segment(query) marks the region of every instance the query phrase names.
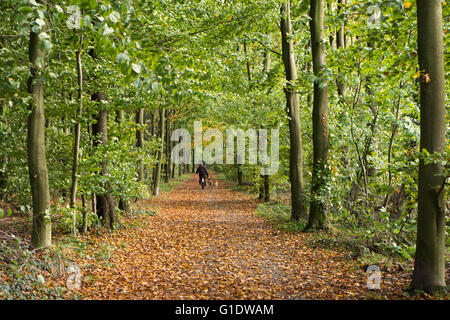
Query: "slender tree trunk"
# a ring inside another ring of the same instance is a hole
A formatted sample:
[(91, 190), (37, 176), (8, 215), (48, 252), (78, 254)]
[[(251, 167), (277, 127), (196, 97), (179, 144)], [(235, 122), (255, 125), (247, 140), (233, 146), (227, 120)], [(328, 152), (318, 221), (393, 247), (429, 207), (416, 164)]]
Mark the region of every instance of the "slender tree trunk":
[[(144, 124), (145, 110), (144, 108), (140, 108), (136, 113), (136, 122), (139, 126), (139, 128), (136, 132), (136, 146), (141, 149), (144, 147), (144, 133), (143, 126)], [(138, 176), (140, 183), (144, 183), (144, 175), (145, 175), (143, 162), (142, 164), (142, 161), (139, 165), (138, 172)]]
[[(265, 172), (265, 174), (261, 176), (262, 182), (262, 187), (260, 190), (260, 199), (264, 199), (264, 202), (269, 202), (270, 200), (270, 182), (267, 168), (264, 168)], [(269, 52), (267, 49), (264, 51), (263, 66), (263, 70), (265, 73), (269, 72), (270, 68), (271, 61)]]
[(286, 85), (284, 89), (286, 97), (286, 105), (289, 117), (290, 139), (290, 175), (291, 191), (292, 213), (291, 217), (293, 221), (297, 221), (302, 217), (306, 216), (306, 197), (304, 191), (303, 166), (302, 138), (301, 133), (301, 127), (299, 109), (299, 97), (297, 92), (295, 92), (294, 84), (297, 79), (297, 74), (294, 51), (294, 45), (291, 38), (292, 30), (290, 16), (290, 1), (282, 5), (281, 12), (282, 16), (280, 25), (280, 29), (282, 37), (282, 54), (286, 77)]
[(246, 63), (247, 77), (250, 85), (251, 79), (252, 81), (251, 70), (251, 66), (248, 55), (247, 43), (245, 41), (244, 44), (244, 52), (246, 60)]
[(50, 197), (47, 165), (46, 161), (45, 138), (44, 96), (44, 83), (35, 81), (42, 68), (42, 61), (38, 63), (38, 59), (44, 57), (45, 53), (40, 48), (40, 41), (39, 34), (31, 31), (30, 35), (29, 50), (29, 61), (31, 65), (30, 69), (31, 75), (28, 81), (28, 90), (32, 97), (30, 108), (31, 112), (28, 118), (28, 169), (32, 195), (33, 209), (32, 244), (35, 248), (51, 246), (51, 218), (48, 212)]
[(161, 172), (162, 164), (164, 153), (164, 149), (165, 127), (165, 107), (162, 107), (160, 113), (160, 124), (159, 129), (161, 145), (159, 150), (158, 153), (158, 161), (156, 167), (154, 180), (153, 195), (158, 197), (160, 185)]
[[(118, 209), (122, 211), (122, 212), (126, 214), (130, 212), (130, 201), (127, 199), (120, 197), (119, 196), (118, 205)], [(125, 111), (123, 110), (117, 110), (116, 112), (116, 116), (115, 120), (119, 125), (120, 127), (124, 126), (125, 118)], [(136, 143), (139, 148), (139, 137), (138, 139), (139, 133), (138, 135), (139, 130), (137, 130), (137, 134), (136, 134), (138, 142)], [(138, 123), (139, 125), (139, 119), (135, 119)], [(138, 168), (138, 170), (138, 175), (140, 172)], [(139, 112), (136, 113), (139, 115)]]
[[(157, 112), (158, 111), (154, 110), (152, 112), (152, 122), (151, 131), (151, 135), (153, 139), (156, 137), (157, 131)], [(156, 166), (155, 166), (152, 171), (152, 185), (151, 183), (152, 189), (154, 186), (155, 177), (156, 171)], [(157, 152), (156, 155), (157, 157)]]
[[(106, 228), (113, 229), (116, 219), (114, 199), (109, 192), (110, 185), (103, 186), (107, 193), (100, 195), (96, 194), (96, 209), (97, 215), (101, 217)], [(93, 136), (100, 136), (98, 141), (95, 142), (95, 145), (106, 145), (108, 140), (107, 133), (107, 113), (106, 109), (102, 109), (96, 116), (96, 122), (93, 126)], [(106, 96), (102, 93), (98, 92), (93, 95), (91, 99), (96, 101), (100, 104), (102, 100), (106, 100)], [(101, 170), (100, 174), (104, 176), (107, 174), (106, 169), (106, 162), (101, 163)]]
[(244, 181), (243, 180), (243, 173), (242, 164), (236, 164), (237, 174), (238, 181), (238, 185), (242, 186)]
[(268, 168), (264, 168), (265, 172), (263, 183), (264, 183), (264, 202), (270, 202), (270, 181), (268, 173)]
[(195, 164), (194, 159), (195, 161), (194, 156), (194, 148), (192, 151), (191, 157), (192, 155), (192, 173), (195, 173), (196, 171)]
[(171, 175), (171, 159), (170, 155), (171, 151), (171, 147), (170, 134), (171, 134), (170, 129), (170, 124), (169, 117), (167, 117), (166, 122), (166, 165), (165, 182), (168, 183), (170, 179)]
[(121, 123), (121, 124), (124, 123), (125, 119), (125, 114), (124, 110), (119, 110), (117, 111), (116, 112), (116, 122)]
[[(7, 174), (5, 169), (8, 162), (8, 157), (6, 153), (2, 154), (4, 155), (0, 155), (0, 200), (6, 197), (6, 193), (2, 193), (4, 189), (5, 190), (6, 190), (7, 180), (8, 179)], [(4, 111), (6, 107), (2, 105), (0, 105), (0, 115), (3, 115)], [(8, 122), (4, 122), (5, 125), (8, 125)]]
[(84, 193), (81, 194), (82, 204), (82, 209), (83, 207), (82, 216), (82, 233), (87, 233), (87, 213), (86, 202), (86, 198)]
[[(396, 104), (394, 100), (394, 104), (396, 107), (395, 114), (395, 122), (394, 120), (391, 126), (391, 135), (389, 141), (389, 143), (387, 155), (388, 173), (388, 186), (390, 187), (392, 184), (393, 175), (392, 174), (392, 153), (394, 142), (395, 136), (397, 132), (398, 128), (398, 123), (400, 112), (401, 98), (401, 94), (399, 94)], [(385, 199), (383, 203), (383, 207), (386, 207), (389, 197), (390, 193), (386, 193)], [(399, 89), (401, 89), (403, 85), (402, 81), (401, 80)]]
[[(336, 43), (337, 49), (341, 49), (339, 48), (345, 49), (345, 26), (344, 22), (340, 22), (339, 27), (336, 34)], [(338, 72), (337, 87), (339, 96), (344, 97), (345, 97), (346, 92), (347, 88), (345, 83), (340, 78), (340, 68), (338, 68)], [(346, 4), (346, 0), (338, 0), (338, 10), (340, 14), (341, 15), (343, 14), (344, 8)]]
[[(79, 121), (77, 120), (74, 130), (74, 141), (73, 156), (72, 177), (72, 181), (70, 199), (70, 207), (72, 208), (73, 220), (73, 236), (76, 232), (76, 219), (75, 206), (77, 190), (78, 182), (79, 153), (80, 147), (81, 125)], [(79, 105), (77, 112), (77, 116), (81, 118), (83, 108), (82, 99), (83, 81), (83, 77), (81, 57), (81, 49), (76, 52), (77, 77), (78, 85), (78, 94), (77, 96)], [(83, 40), (82, 35), (80, 41), (80, 47)]]
[[(75, 125), (74, 132), (74, 142), (73, 155), (72, 178), (71, 192), (70, 203), (70, 207), (73, 209), (75, 206), (76, 197), (78, 182), (79, 153), (80, 145), (81, 125), (78, 120)], [(83, 105), (82, 101), (83, 81), (83, 77), (81, 57), (81, 50), (76, 51), (77, 79), (78, 77), (78, 97), (77, 95), (79, 106), (78, 104), (77, 116), (80, 117), (82, 116)], [(79, 41), (82, 42), (82, 39)]]
[[(420, 149), (431, 153), (444, 151), (446, 146), (445, 99), (445, 79), (443, 50), (442, 7), (440, 0), (417, 0), (419, 69), (421, 70), (420, 99), (420, 116), (421, 120), (420, 127)], [(417, 235), (414, 269), (411, 288), (415, 290), (423, 290), (432, 294), (442, 291), (446, 287), (445, 272), (445, 201), (444, 194), (445, 180), (442, 175), (443, 167), (437, 163), (426, 164), (420, 159), (419, 166)]]

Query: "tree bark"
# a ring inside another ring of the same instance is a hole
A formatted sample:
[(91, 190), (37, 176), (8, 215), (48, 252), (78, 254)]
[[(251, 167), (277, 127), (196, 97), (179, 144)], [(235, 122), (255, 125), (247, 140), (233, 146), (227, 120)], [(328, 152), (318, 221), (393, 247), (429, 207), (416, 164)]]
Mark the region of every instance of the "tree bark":
[(297, 74), (294, 51), (294, 46), (293, 42), (290, 38), (292, 34), (292, 30), (290, 16), (290, 0), (282, 4), (281, 11), (282, 16), (280, 24), (280, 28), (282, 39), (282, 53), (286, 79), (286, 85), (284, 89), (286, 97), (286, 106), (289, 117), (290, 139), (290, 175), (292, 212), (291, 217), (293, 221), (297, 221), (302, 217), (306, 216), (306, 204), (305, 206), (306, 197), (304, 191), (303, 166), (302, 138), (301, 133), (301, 127), (299, 109), (299, 98), (298, 94), (295, 90), (295, 83), (297, 79)]
[[(170, 130), (170, 123), (169, 119), (166, 119), (166, 135), (165, 133), (166, 139), (166, 166), (165, 179), (165, 183), (168, 183), (170, 179), (171, 175), (171, 159), (170, 155), (171, 151)], [(169, 118), (168, 115), (167, 118)]]
[(160, 113), (160, 124), (159, 129), (161, 145), (159, 150), (158, 151), (158, 161), (155, 169), (155, 173), (153, 191), (153, 195), (158, 197), (160, 185), (161, 172), (162, 164), (164, 153), (164, 149), (165, 127), (165, 107), (162, 107)]
[[(340, 22), (339, 27), (336, 33), (336, 45), (337, 49), (341, 49), (339, 48), (345, 49), (345, 26), (344, 22)], [(338, 93), (340, 97), (345, 97), (346, 92), (347, 88), (346, 84), (340, 79), (341, 70), (338, 67), (338, 78), (336, 82), (337, 84)], [(346, 0), (338, 0), (338, 10), (340, 15), (342, 15), (342, 13), (346, 4)]]
[(31, 113), (28, 117), (27, 143), (28, 149), (28, 167), (32, 196), (33, 208), (32, 245), (37, 248), (51, 246), (51, 218), (48, 212), (50, 201), (50, 197), (47, 165), (46, 161), (45, 138), (44, 96), (44, 83), (35, 81), (42, 69), (42, 63), (37, 60), (43, 58), (45, 54), (40, 48), (40, 41), (39, 34), (32, 31), (30, 32), (29, 53), (29, 61), (31, 65), (30, 70), (31, 74), (28, 83), (28, 91), (32, 98), (30, 106)]
[[(420, 149), (431, 153), (444, 151), (446, 146), (445, 101), (445, 80), (443, 50), (442, 9), (441, 0), (417, 0), (418, 44), (419, 70), (421, 70), (420, 97)], [(431, 294), (443, 291), (446, 285), (445, 276), (445, 208), (444, 187), (445, 180), (442, 176), (443, 170), (442, 166), (437, 163), (425, 164), (422, 158), (419, 163), (418, 201), (417, 235), (415, 261), (411, 286), (412, 290), (423, 290)]]
[[(80, 146), (81, 124), (77, 119), (74, 130), (74, 142), (73, 155), (72, 178), (71, 192), (70, 203), (70, 207), (73, 209), (75, 206), (76, 197), (78, 182), (79, 153)], [(78, 97), (77, 95), (79, 105), (77, 111), (77, 115), (79, 118), (82, 114), (83, 105), (82, 102), (83, 78), (82, 66), (81, 57), (81, 50), (76, 51), (77, 76), (78, 80)]]
[(310, 12), (311, 18), (310, 22), (311, 36), (311, 45), (313, 65), (313, 71), (317, 79), (314, 83), (314, 95), (312, 119), (313, 119), (313, 167), (311, 193), (312, 193), (309, 218), (308, 224), (305, 229), (306, 231), (315, 228), (321, 229), (328, 228), (328, 219), (325, 206), (326, 188), (329, 179), (328, 160), (328, 88), (326, 79), (321, 79), (322, 75), (322, 69), (326, 62), (323, 42), (324, 0), (310, 0)]
[[(143, 126), (144, 124), (145, 110), (144, 108), (140, 108), (136, 113), (136, 122), (139, 126), (138, 130), (136, 132), (136, 146), (141, 149), (144, 147), (144, 133)], [(144, 169), (143, 162), (139, 163), (138, 172), (138, 176), (140, 183), (144, 183), (144, 173), (145, 175)]]
[[(104, 226), (109, 229), (113, 229), (116, 219), (114, 198), (112, 196), (109, 192), (110, 186), (106, 185), (104, 187), (105, 191), (106, 190), (105, 194), (100, 195), (96, 194), (96, 209), (97, 215), (101, 217), (103, 221)], [(95, 137), (99, 136), (99, 140), (95, 141), (95, 145), (100, 145), (98, 144), (106, 145), (108, 140), (107, 133), (107, 111), (103, 107), (96, 116), (96, 123), (92, 127), (92, 132)], [(96, 101), (100, 104), (102, 100), (107, 100), (104, 94), (100, 92), (96, 92), (91, 98), (92, 100)], [(101, 175), (106, 175), (106, 162), (101, 163)]]
[[(270, 200), (270, 182), (267, 168), (264, 168), (265, 172), (265, 175), (261, 176), (262, 182), (262, 187), (260, 190), (260, 199), (264, 199), (264, 202), (269, 202)], [(266, 48), (264, 52), (263, 65), (263, 70), (266, 74), (270, 69), (270, 65), (271, 61), (269, 52)]]

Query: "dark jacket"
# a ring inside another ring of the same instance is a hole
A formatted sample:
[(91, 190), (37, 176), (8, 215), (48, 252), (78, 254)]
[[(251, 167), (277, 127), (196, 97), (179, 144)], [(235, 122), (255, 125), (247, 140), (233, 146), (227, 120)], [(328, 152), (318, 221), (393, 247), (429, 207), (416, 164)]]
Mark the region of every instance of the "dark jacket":
[(199, 177), (209, 177), (209, 175), (205, 167), (206, 166), (201, 165), (197, 168), (196, 173), (197, 174), (199, 174)]

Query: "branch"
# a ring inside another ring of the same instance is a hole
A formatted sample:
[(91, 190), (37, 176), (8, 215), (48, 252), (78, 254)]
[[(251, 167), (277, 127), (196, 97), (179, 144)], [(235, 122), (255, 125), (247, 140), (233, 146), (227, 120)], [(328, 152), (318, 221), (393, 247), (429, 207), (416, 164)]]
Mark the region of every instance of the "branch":
[(277, 51), (272, 49), (268, 47), (263, 43), (257, 39), (250, 39), (246, 36), (246, 38), (248, 38), (249, 40), (253, 40), (259, 43), (260, 44), (266, 49), (275, 54), (279, 56), (282, 56), (282, 54), (278, 52)]

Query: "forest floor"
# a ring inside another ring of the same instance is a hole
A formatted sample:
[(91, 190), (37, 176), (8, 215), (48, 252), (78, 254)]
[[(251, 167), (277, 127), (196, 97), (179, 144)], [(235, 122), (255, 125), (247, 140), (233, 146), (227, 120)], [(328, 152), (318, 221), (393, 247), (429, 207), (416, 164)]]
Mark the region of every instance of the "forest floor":
[(156, 215), (141, 215), (133, 217), (121, 217), (125, 227), (111, 233), (106, 232), (84, 236), (80, 240), (88, 244), (72, 258), (80, 266), (83, 276), (82, 288), (76, 292), (78, 297), (84, 299), (400, 299), (411, 275), (410, 271), (396, 270), (382, 272), (381, 290), (373, 291), (366, 289), (367, 276), (360, 264), (351, 257), (351, 252), (338, 247), (328, 248), (314, 245), (314, 234), (294, 233), (277, 230), (269, 221), (254, 214), (259, 201), (253, 196), (230, 190), (230, 184), (220, 180), (218, 189), (201, 190), (196, 176), (192, 175), (189, 179), (171, 191), (161, 193), (159, 197), (139, 202), (138, 207), (149, 212), (157, 211)]

